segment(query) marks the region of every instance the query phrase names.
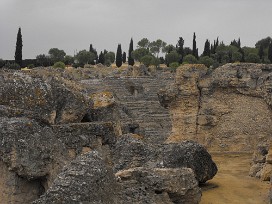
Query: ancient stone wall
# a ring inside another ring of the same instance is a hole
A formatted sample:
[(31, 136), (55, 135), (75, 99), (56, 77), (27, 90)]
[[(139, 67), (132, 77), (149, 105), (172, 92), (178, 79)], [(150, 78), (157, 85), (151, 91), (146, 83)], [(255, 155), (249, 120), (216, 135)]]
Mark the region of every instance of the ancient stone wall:
[[(211, 151), (241, 152), (240, 151), (252, 152), (258, 143), (269, 143), (272, 137), (271, 84), (271, 79), (272, 65), (242, 64), (228, 64), (214, 70), (211, 74), (207, 74), (208, 69), (200, 65), (188, 65), (180, 67), (177, 71), (176, 80), (171, 89), (161, 91), (159, 95), (162, 105), (169, 108), (173, 122), (172, 134), (168, 137), (167, 142), (177, 142), (187, 139), (191, 139), (199, 142), (204, 145)], [(165, 100), (165, 98), (171, 98), (172, 100)]]

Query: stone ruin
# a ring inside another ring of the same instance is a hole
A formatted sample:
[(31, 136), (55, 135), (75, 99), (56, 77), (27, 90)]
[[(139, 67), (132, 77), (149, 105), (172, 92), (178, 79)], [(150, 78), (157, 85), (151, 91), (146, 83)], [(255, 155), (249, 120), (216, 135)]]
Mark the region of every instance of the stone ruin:
[[(259, 159), (255, 159), (258, 170), (254, 176), (265, 167), (265, 172), (270, 164), (268, 149), (271, 142), (271, 111), (272, 65), (240, 64), (227, 64), (209, 73), (206, 67), (201, 65), (186, 65), (179, 68), (175, 74), (167, 72), (158, 72), (155, 76), (132, 68), (127, 73), (116, 76), (98, 77), (87, 79), (75, 79), (71, 76), (50, 69), (25, 71), (0, 70), (0, 77), (0, 172), (6, 176), (0, 178), (0, 197), (4, 203), (159, 203), (200, 203), (201, 191), (198, 184), (213, 178), (217, 171), (216, 165), (207, 151), (232, 152), (251, 152), (262, 144), (268, 150)], [(137, 76), (131, 75), (137, 71)]]

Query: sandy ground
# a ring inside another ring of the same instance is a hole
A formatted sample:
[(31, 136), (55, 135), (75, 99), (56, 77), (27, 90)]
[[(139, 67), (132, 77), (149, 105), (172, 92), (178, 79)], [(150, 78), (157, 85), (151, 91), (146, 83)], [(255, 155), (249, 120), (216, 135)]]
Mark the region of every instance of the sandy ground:
[(251, 156), (250, 154), (241, 154), (243, 155), (233, 154), (227, 155), (213, 154), (213, 159), (216, 163), (219, 170), (216, 176), (210, 181), (205, 185), (201, 186), (202, 190), (202, 194), (201, 204), (264, 204), (268, 203), (268, 194), (270, 185), (269, 182), (263, 182), (257, 179), (248, 176), (248, 172), (250, 168)]

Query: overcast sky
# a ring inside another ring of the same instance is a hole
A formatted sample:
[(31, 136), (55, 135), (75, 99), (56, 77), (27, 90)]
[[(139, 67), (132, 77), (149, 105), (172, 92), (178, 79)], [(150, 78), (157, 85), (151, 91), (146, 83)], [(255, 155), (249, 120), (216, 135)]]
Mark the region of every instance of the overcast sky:
[(5, 59), (13, 59), (15, 50), (16, 38), (19, 26), (22, 28), (23, 44), (23, 58), (34, 58), (39, 54), (47, 54), (49, 49), (55, 47), (63, 50), (68, 54), (73, 55), (76, 50), (88, 49), (91, 42), (98, 52), (104, 49), (116, 52), (117, 44), (121, 43), (123, 51), (127, 51), (130, 38), (133, 37), (134, 41), (134, 49), (139, 40), (145, 37), (151, 41), (159, 38), (170, 44), (176, 44), (180, 35), (185, 39), (185, 46), (192, 46), (192, 42), (193, 32), (196, 32), (197, 40), (197, 46), (201, 52), (206, 39), (214, 40), (217, 36), (226, 43), (230, 43), (231, 40), (241, 38), (242, 46), (254, 46), (255, 42), (268, 36), (272, 36), (272, 0), (163, 0), (0, 0), (0, 58)]

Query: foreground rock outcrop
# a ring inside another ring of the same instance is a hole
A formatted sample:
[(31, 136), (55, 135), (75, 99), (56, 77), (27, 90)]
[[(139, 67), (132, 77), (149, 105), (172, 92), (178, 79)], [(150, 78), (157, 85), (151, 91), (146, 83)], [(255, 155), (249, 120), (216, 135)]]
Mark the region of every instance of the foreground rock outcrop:
[(200, 202), (201, 192), (196, 179), (192, 170), (188, 168), (156, 168), (152, 169), (139, 167), (120, 171), (115, 174), (121, 186), (121, 190), (119, 194), (121, 203), (147, 203), (165, 204), (164, 203), (170, 204), (174, 203), (183, 204), (196, 204)]
[(17, 71), (5, 72), (1, 71), (0, 84), (0, 113), (15, 117), (24, 116), (38, 120), (44, 123), (51, 124), (67, 123), (80, 122), (88, 110), (91, 106), (91, 99), (89, 102), (80, 91), (77, 84), (62, 78), (49, 77), (37, 75), (37, 73), (26, 73)]
[(48, 190), (42, 197), (32, 204), (45, 204), (50, 203), (54, 204), (63, 203), (69, 203), (73, 204), (80, 203), (119, 203), (116, 196), (118, 189), (114, 175), (110, 167), (106, 165), (102, 158), (98, 154), (98, 152), (93, 151), (78, 157), (62, 170), (62, 172), (58, 176), (51, 187)]
[[(166, 110), (157, 113), (160, 107), (155, 93), (150, 93), (159, 87), (154, 85), (155, 79), (139, 78), (140, 82), (121, 80), (110, 79), (108, 83), (120, 88), (118, 92), (125, 88), (126, 92), (117, 94), (102, 87), (98, 90), (93, 86), (89, 88), (81, 83), (70, 81), (57, 75), (47, 74), (47, 70), (35, 70), (27, 72), (11, 70), (7, 72), (1, 71), (0, 84), (0, 148), (0, 171), (8, 176), (0, 181), (0, 194), (5, 203), (17, 202), (34, 203), (165, 203), (199, 203), (201, 194), (198, 184), (212, 178), (218, 170), (207, 151), (201, 146), (193, 142), (188, 142), (176, 144), (161, 144), (170, 126), (168, 122), (163, 122), (169, 116)], [(128, 98), (130, 102), (122, 105), (122, 100)], [(126, 85), (121, 88), (120, 83)]]

